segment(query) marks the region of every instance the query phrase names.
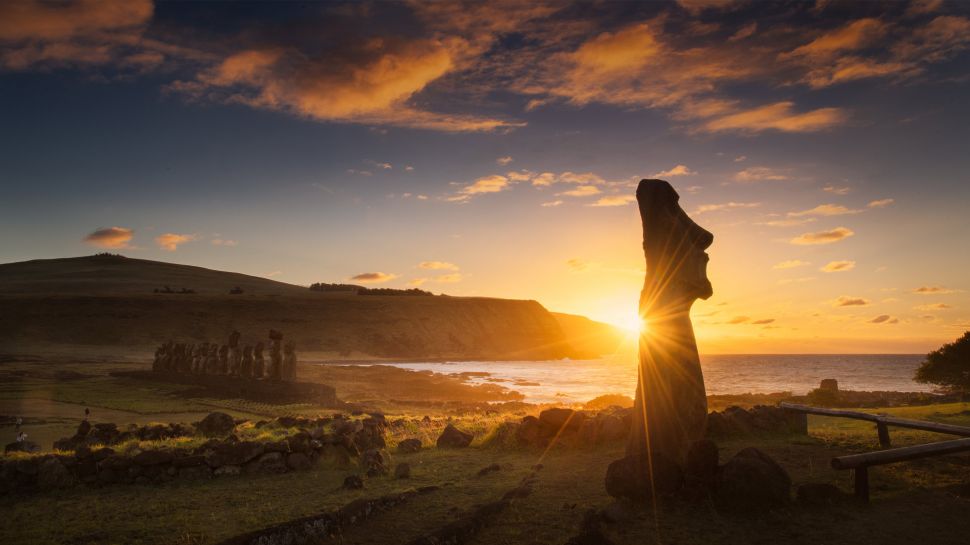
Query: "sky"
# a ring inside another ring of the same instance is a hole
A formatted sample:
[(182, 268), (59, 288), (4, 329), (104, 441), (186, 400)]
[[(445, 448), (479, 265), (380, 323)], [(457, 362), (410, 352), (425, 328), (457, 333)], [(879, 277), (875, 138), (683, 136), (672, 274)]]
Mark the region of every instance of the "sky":
[(970, 330), (970, 254), (966, 240), (970, 225), (970, 3), (941, 1), (882, 2), (705, 0), (658, 2), (549, 2), (153, 3), (149, 0), (48, 3), (25, 0), (0, 4), (0, 262), (85, 255), (101, 251), (240, 272), (296, 284), (344, 282), (472, 296), (536, 299), (547, 308), (626, 326), (634, 320), (644, 267), (634, 190), (642, 177), (671, 181), (689, 215), (715, 235), (708, 271), (716, 293), (692, 311), (701, 353), (922, 353)]

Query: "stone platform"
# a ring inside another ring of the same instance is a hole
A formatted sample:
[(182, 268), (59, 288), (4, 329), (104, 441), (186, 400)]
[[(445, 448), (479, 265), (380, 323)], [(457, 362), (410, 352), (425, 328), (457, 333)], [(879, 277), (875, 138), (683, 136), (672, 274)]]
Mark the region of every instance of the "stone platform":
[(222, 375), (200, 375), (150, 370), (148, 371), (124, 371), (112, 372), (111, 376), (142, 380), (157, 381), (195, 386), (204, 390), (206, 395), (244, 399), (274, 404), (293, 403), (313, 403), (329, 407), (337, 407), (342, 403), (337, 399), (335, 389), (324, 384), (314, 383), (260, 380)]

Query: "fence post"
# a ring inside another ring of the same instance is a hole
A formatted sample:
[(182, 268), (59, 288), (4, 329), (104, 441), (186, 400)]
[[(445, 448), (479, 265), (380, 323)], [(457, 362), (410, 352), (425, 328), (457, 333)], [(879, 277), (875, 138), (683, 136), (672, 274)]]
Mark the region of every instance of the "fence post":
[(888, 427), (884, 422), (879, 421), (877, 424), (877, 428), (878, 436), (880, 444), (883, 448), (891, 448), (891, 442)]
[(863, 465), (855, 468), (854, 470), (855, 484), (855, 496), (864, 503), (869, 503), (869, 490), (868, 467)]

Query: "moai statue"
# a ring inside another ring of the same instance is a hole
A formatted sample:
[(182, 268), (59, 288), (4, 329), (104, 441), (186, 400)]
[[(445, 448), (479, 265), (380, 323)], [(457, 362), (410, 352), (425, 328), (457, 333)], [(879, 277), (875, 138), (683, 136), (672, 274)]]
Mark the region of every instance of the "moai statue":
[(269, 331), (270, 345), (270, 360), (268, 372), (268, 378), (271, 380), (281, 380), (282, 376), (282, 355), (281, 346), (284, 335), (280, 332), (272, 329)]
[(706, 393), (689, 312), (695, 299), (708, 299), (713, 293), (706, 269), (709, 258), (705, 251), (713, 243), (713, 235), (693, 222), (678, 204), (679, 196), (668, 182), (660, 180), (641, 180), (636, 193), (643, 227), (643, 246), (646, 262), (646, 276), (639, 303), (639, 313), (645, 324), (639, 339), (639, 368), (632, 422), (625, 458), (612, 463), (607, 473), (607, 491), (614, 495), (624, 495), (643, 500), (672, 490), (663, 490), (679, 482), (673, 475), (685, 467), (687, 452), (691, 442), (703, 438), (707, 415)]
[(239, 376), (243, 378), (252, 378), (253, 374), (253, 347), (250, 345), (246, 345), (242, 351), (242, 359), (241, 357)]
[(179, 373), (187, 373), (189, 370), (189, 356), (188, 358), (189, 345), (181, 343), (177, 345), (177, 363), (176, 368)]
[(242, 354), (239, 345), (240, 333), (235, 330), (229, 335), (229, 368), (228, 373), (233, 376), (238, 376), (240, 373), (240, 367)]
[(200, 354), (202, 349), (202, 345), (194, 345), (191, 354), (191, 374), (200, 374), (201, 362)]
[(256, 379), (263, 379), (265, 372), (265, 364), (263, 355), (264, 345), (262, 342), (257, 342), (254, 348), (253, 357), (252, 377)]
[(282, 379), (286, 381), (296, 381), (297, 358), (294, 344), (291, 340), (290, 342), (285, 343), (283, 350), (282, 375)]
[(164, 371), (169, 371), (173, 370), (174, 343), (171, 340), (166, 342), (163, 346), (163, 355), (161, 363), (161, 369)]
[(161, 371), (163, 357), (164, 355), (164, 345), (161, 345), (155, 350), (154, 357), (152, 364), (152, 371), (156, 372)]
[(208, 353), (206, 359), (206, 374), (211, 375), (219, 374), (218, 345), (214, 343), (209, 345)]
[(224, 375), (228, 373), (229, 367), (229, 347), (226, 345), (220, 345), (218, 352), (218, 374)]

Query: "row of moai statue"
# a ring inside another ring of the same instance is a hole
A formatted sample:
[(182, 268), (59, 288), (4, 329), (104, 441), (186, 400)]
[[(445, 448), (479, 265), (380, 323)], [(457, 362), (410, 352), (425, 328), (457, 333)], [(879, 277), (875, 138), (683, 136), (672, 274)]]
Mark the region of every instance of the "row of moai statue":
[(205, 375), (222, 375), (246, 378), (289, 381), (295, 381), (297, 358), (293, 341), (283, 344), (283, 334), (275, 330), (269, 330), (269, 358), (267, 363), (263, 354), (266, 347), (263, 342), (257, 342), (255, 346), (245, 345), (240, 349), (240, 332), (234, 331), (230, 334), (228, 344), (222, 345), (207, 342), (199, 344), (167, 342), (156, 349), (152, 367), (153, 371), (161, 371)]

